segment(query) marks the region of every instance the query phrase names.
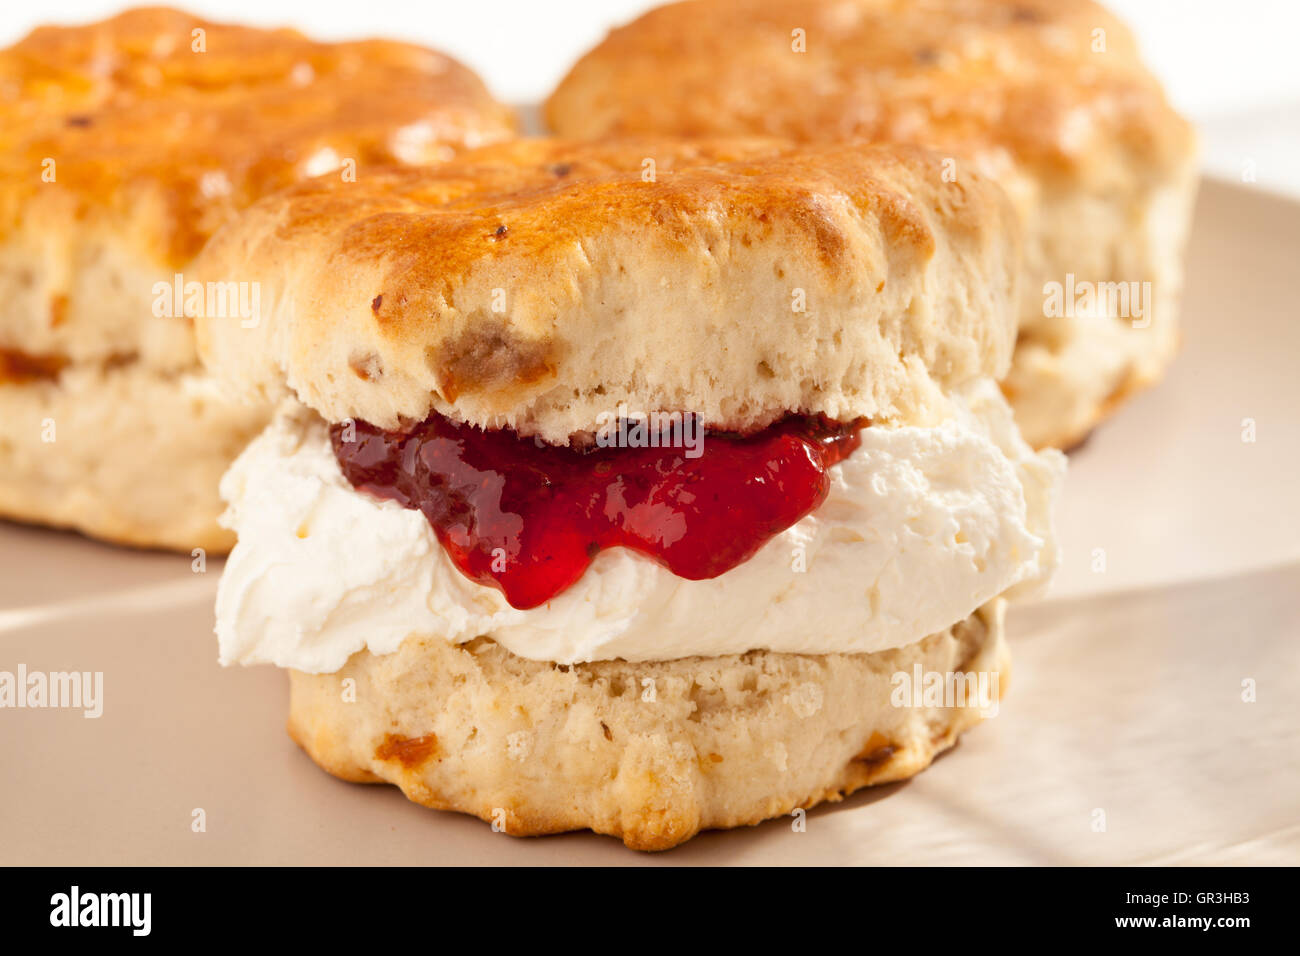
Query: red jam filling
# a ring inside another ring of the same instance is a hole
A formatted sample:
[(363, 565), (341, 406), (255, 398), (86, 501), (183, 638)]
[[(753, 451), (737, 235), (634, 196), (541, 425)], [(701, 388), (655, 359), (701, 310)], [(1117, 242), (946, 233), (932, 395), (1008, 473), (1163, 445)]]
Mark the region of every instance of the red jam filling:
[(471, 580), (500, 589), (511, 605), (524, 610), (546, 602), (575, 583), (601, 549), (622, 546), (649, 556), (678, 576), (694, 580), (715, 577), (746, 561), (769, 540), (817, 508), (829, 493), (828, 469), (856, 449), (865, 419), (844, 425), (822, 417), (790, 416), (756, 433), (745, 436), (700, 428), (695, 449), (680, 447), (594, 447), (588, 450), (542, 444), (508, 430), (486, 430), (458, 424), (436, 413), (409, 432), (388, 432), (358, 421), (354, 441), (344, 441), (344, 426), (332, 425), (331, 440), (344, 474), (355, 488), (423, 512), (454, 564)]

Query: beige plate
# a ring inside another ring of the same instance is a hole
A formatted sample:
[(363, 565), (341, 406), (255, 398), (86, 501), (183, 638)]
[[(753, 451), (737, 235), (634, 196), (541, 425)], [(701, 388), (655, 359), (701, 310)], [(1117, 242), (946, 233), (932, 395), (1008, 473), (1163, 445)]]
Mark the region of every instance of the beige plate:
[[(284, 735), (285, 681), (274, 669), (223, 670), (216, 665), (209, 610), (218, 567), (196, 576), (187, 559), (111, 549), (68, 535), (0, 525), (0, 671), (103, 671), (104, 713), (98, 720), (59, 710), (0, 710), (0, 863), (369, 863), (1300, 863), (1300, 503), (1300, 387), (1294, 370), (1300, 349), (1293, 294), (1300, 237), (1300, 206), (1223, 184), (1206, 183), (1198, 209), (1185, 311), (1186, 348), (1167, 383), (1137, 400), (1074, 456), (1063, 523), (1067, 560), (1052, 599), (1010, 615), (1016, 680), (999, 714), (913, 782), (873, 790), (809, 814), (806, 832), (794, 833), (787, 819), (736, 831), (709, 833), (666, 855), (637, 855), (613, 840), (582, 833), (526, 841), (495, 833), (475, 819), (418, 809), (392, 788), (344, 784), (317, 770)], [(1258, 441), (1242, 442), (1243, 419), (1253, 419)], [(1255, 681), (1256, 703), (1243, 703), (1243, 681)], [(204, 811), (205, 832), (192, 828), (196, 808)]]

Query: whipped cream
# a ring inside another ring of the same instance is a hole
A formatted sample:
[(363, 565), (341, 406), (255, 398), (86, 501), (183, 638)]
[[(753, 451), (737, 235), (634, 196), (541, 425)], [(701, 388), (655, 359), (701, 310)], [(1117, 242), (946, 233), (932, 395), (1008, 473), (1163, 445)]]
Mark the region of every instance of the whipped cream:
[(619, 658), (634, 661), (720, 655), (759, 649), (798, 653), (871, 652), (904, 646), (953, 625), (994, 597), (1043, 586), (1058, 561), (1051, 528), (1054, 499), (1065, 470), (1058, 452), (1035, 453), (1024, 443), (996, 386), (987, 381), (955, 400), (953, 417), (934, 428), (874, 424), (861, 432), (861, 446), (831, 471), (831, 491), (821, 507), (766, 543), (749, 561), (711, 580), (691, 581), (677, 577), (650, 559), (621, 547), (600, 552), (578, 582), (545, 605), (515, 610), (496, 589), (471, 581), (456, 570), (421, 512), (356, 491), (341, 473), (323, 421), (303, 407), (289, 404), (235, 462), (220, 486), (229, 507), (222, 521), (239, 536), (219, 586), (216, 627), (222, 664), (270, 663), (313, 673), (335, 672), (358, 650), (390, 654), (411, 634), (434, 635), (458, 644), (487, 635), (520, 657), (566, 663)]

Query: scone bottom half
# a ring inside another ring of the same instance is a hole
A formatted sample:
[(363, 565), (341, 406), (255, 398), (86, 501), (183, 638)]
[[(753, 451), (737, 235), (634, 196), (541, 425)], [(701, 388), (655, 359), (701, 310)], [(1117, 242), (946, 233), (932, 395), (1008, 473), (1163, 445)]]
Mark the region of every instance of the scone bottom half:
[(660, 852), (682, 844), (703, 830), (753, 825), (843, 798), (864, 787), (904, 780), (921, 771), (985, 716), (982, 706), (892, 706), (900, 672), (983, 674), (993, 689), (992, 709), (1011, 678), (1000, 600), (942, 632), (901, 649), (869, 654), (802, 655), (762, 652), (638, 664), (610, 661), (568, 666), (519, 658), (487, 638), (456, 646), (438, 638), (411, 638), (393, 655), (357, 654), (336, 674), (290, 673), (289, 734), (320, 767), (347, 781), (395, 783), (410, 800), (427, 807), (471, 814), (514, 836), (536, 836), (585, 829), (618, 837), (631, 849)]

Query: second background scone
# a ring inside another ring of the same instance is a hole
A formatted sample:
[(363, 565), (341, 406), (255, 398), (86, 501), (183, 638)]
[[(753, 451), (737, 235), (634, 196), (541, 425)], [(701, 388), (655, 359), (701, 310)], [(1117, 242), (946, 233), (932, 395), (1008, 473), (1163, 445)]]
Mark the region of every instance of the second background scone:
[(1125, 25), (1091, 0), (690, 0), (653, 10), (610, 36), (580, 60), (546, 103), (545, 117), (556, 134), (585, 137), (654, 134), (687, 136), (774, 135), (801, 141), (891, 141), (933, 147), (950, 159), (943, 175), (960, 181), (972, 167), (996, 178), (1008, 189), (1026, 227), (1025, 273), (1020, 305), (1020, 341), (1004, 387), (1027, 439), (1039, 446), (1071, 447), (1129, 395), (1161, 378), (1178, 345), (1176, 314), (1182, 279), (1182, 254), (1196, 183), (1194, 135), (1142, 64)]

